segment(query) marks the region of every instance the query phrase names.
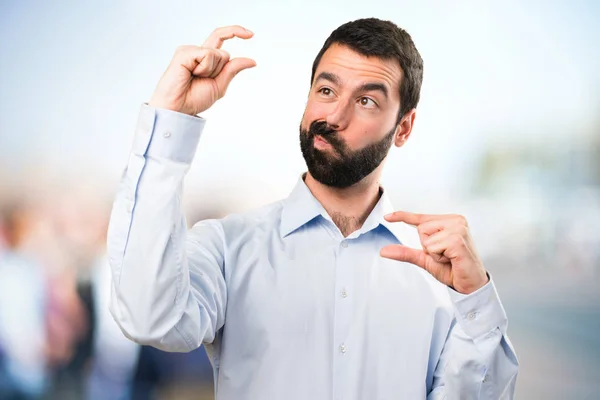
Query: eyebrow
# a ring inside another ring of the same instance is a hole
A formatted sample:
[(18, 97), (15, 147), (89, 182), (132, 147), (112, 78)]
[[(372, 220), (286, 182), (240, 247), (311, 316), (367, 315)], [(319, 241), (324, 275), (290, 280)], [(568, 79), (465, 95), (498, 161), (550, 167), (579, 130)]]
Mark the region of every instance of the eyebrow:
[(388, 95), (388, 90), (387, 88), (384, 84), (380, 83), (367, 83), (362, 85), (359, 89), (359, 91), (363, 92), (370, 91), (380, 91), (387, 99)]
[(315, 82), (322, 79), (325, 80), (329, 81), (339, 86), (340, 80), (337, 75), (327, 72), (321, 72), (317, 77), (315, 81)]
[[(380, 83), (365, 83), (357, 90), (361, 92), (374, 91), (378, 91), (382, 93), (387, 99), (388, 95), (388, 89), (384, 84)], [(340, 80), (338, 76), (332, 73), (326, 72), (321, 72), (316, 78), (315, 82), (322, 79), (334, 83), (332, 84), (340, 85)]]

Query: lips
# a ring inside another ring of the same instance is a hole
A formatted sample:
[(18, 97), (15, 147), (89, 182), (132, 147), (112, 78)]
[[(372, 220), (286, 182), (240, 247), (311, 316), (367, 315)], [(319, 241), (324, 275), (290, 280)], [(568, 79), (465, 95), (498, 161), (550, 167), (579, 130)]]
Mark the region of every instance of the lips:
[(330, 147), (332, 147), (333, 146), (320, 135), (315, 135), (313, 140), (313, 144), (315, 148), (320, 149)]
[(321, 135), (315, 135), (314, 138), (314, 142), (330, 143), (328, 141), (324, 139)]

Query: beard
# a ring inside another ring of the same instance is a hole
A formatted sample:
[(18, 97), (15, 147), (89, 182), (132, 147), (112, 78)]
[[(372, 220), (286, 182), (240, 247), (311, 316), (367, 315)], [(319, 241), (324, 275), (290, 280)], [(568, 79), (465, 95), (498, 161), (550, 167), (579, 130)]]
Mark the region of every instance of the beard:
[[(312, 177), (323, 185), (336, 188), (347, 188), (357, 183), (375, 170), (386, 157), (391, 146), (396, 127), (389, 131), (383, 139), (358, 150), (349, 149), (345, 141), (340, 137), (338, 132), (328, 126), (325, 121), (313, 121), (310, 125), (308, 130), (304, 130), (300, 126), (300, 147), (308, 169)], [(316, 134), (331, 145), (330, 151), (322, 151), (314, 147), (314, 141)]]

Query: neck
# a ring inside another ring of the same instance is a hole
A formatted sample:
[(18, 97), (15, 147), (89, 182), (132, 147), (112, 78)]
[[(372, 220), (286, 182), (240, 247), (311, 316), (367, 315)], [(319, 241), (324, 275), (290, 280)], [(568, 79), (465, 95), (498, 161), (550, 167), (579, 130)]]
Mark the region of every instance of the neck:
[(346, 237), (361, 227), (377, 203), (380, 197), (380, 186), (379, 182), (381, 173), (378, 168), (362, 180), (348, 188), (333, 188), (322, 184), (314, 179), (309, 172), (305, 177), (305, 183), (313, 195), (321, 204), (325, 209), (341, 232), (344, 237)]

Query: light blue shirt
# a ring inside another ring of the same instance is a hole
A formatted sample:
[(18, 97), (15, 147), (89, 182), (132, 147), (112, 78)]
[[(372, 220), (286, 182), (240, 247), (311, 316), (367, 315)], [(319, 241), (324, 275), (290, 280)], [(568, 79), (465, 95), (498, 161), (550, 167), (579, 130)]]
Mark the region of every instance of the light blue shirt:
[(108, 249), (112, 271), (111, 313), (127, 337), (137, 342), (170, 351), (190, 351), (205, 343), (214, 367), (216, 399), (266, 399), (512, 399), (519, 364), (506, 334), (507, 318), (492, 281), (471, 295), (462, 295), (441, 284), (420, 267), (379, 257), (380, 248), (395, 242), (420, 248), (417, 230), (403, 223), (387, 223), (382, 217), (393, 210), (385, 191), (362, 227), (345, 238), (301, 179), (288, 198), (249, 213), (228, 215), (225, 219), (201, 221), (188, 231), (181, 207), (183, 179), (191, 164), (205, 121), (200, 118), (142, 106), (133, 146), (114, 205), (109, 228)]

